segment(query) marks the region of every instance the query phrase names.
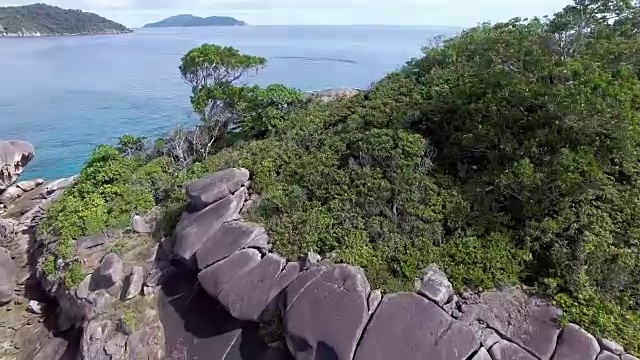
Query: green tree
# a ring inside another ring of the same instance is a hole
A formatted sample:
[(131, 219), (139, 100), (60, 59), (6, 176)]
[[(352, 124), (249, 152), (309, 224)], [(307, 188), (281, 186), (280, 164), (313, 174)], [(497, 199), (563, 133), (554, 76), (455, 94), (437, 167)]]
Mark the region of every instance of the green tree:
[(191, 151), (195, 152), (202, 158), (206, 158), (216, 143), (222, 143), (230, 129), (238, 122), (238, 115), (235, 108), (240, 92), (235, 83), (265, 66), (266, 58), (241, 54), (237, 49), (210, 44), (205, 44), (197, 48), (191, 50), (183, 56), (179, 68), (183, 79), (191, 85), (192, 91), (191, 102), (196, 113), (200, 115), (202, 122), (190, 134)]
[(130, 135), (125, 135), (119, 138), (118, 145), (117, 149), (122, 155), (128, 158), (143, 154), (145, 150), (145, 137), (138, 137)]

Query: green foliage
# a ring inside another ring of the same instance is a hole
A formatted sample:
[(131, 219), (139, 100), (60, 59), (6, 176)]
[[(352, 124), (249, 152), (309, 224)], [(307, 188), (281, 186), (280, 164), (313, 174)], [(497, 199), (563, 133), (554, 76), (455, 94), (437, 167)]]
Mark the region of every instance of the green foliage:
[(83, 270), (81, 265), (79, 261), (71, 261), (64, 270), (63, 278), (65, 286), (69, 289), (73, 289), (82, 282), (86, 275)]
[(33, 4), (31, 5), (12, 7), (0, 7), (0, 35), (6, 34), (11, 35), (37, 32), (42, 35), (51, 35), (90, 34), (111, 33), (115, 32), (122, 33), (131, 31), (122, 25), (106, 19), (95, 14), (85, 12), (78, 10), (67, 10), (57, 7), (44, 4)]
[(585, 1), (574, 4), (552, 18), (480, 25), (425, 51), (423, 58), (415, 59), (362, 94), (348, 100), (310, 106), (287, 114), (274, 130), (261, 124), (260, 131), (246, 131), (251, 135), (206, 162), (211, 170), (240, 165), (251, 170), (254, 189), (262, 195), (262, 205), (250, 216), (266, 225), (276, 251), (292, 259), (313, 250), (336, 261), (362, 266), (373, 286), (389, 291), (411, 289), (414, 278), (424, 266), (436, 261), (449, 275), (457, 287), (485, 288), (523, 282), (560, 297), (562, 306), (569, 310), (569, 319), (624, 343), (631, 350), (638, 342), (637, 316), (640, 299), (640, 198), (640, 128), (639, 33), (635, 30), (638, 8), (625, 2)]
[(204, 44), (199, 47), (191, 50), (182, 57), (179, 69), (184, 80), (191, 85), (194, 95), (201, 89), (214, 85), (230, 85), (248, 74), (257, 70), (266, 64), (266, 59), (258, 57), (242, 54), (236, 49), (232, 47), (223, 47), (218, 45), (208, 44)]
[[(48, 275), (60, 276), (68, 284), (76, 284), (82, 280), (82, 272), (75, 260), (75, 240), (83, 236), (92, 235), (109, 228), (120, 228), (129, 226), (132, 216), (146, 212), (158, 205), (163, 214), (174, 213), (184, 205), (183, 184), (201, 174), (195, 170), (186, 173), (178, 171), (169, 159), (162, 157), (149, 159), (141, 154), (134, 155), (127, 152), (132, 148), (123, 144), (137, 144), (133, 147), (139, 152), (139, 139), (131, 137), (122, 137), (133, 141), (121, 141), (121, 149), (104, 145), (97, 147), (82, 170), (76, 183), (66, 191), (49, 209), (46, 217), (39, 227), (40, 234), (57, 239), (54, 253), (48, 255), (43, 265), (43, 270)], [(65, 264), (59, 273), (55, 265), (59, 259)]]
[(303, 102), (303, 94), (299, 91), (287, 87), (279, 84), (273, 84), (263, 88), (256, 86), (248, 86), (241, 88), (241, 95), (233, 107), (241, 116), (241, 120), (237, 121), (241, 130), (245, 136), (254, 139), (260, 139), (279, 131), (286, 130), (282, 127), (288, 123), (287, 117), (301, 106)]
[(556, 304), (564, 310), (560, 323), (565, 324), (570, 322), (580, 324), (585, 327), (596, 336), (615, 340), (624, 345), (626, 351), (640, 355), (640, 315), (637, 311), (629, 310), (634, 307), (633, 300), (627, 297), (610, 298), (599, 293), (585, 282), (577, 295), (569, 295), (565, 293), (558, 294), (555, 298)]
[(125, 135), (121, 137), (120, 136), (117, 149), (123, 156), (128, 157), (132, 157), (136, 155), (140, 155), (144, 154), (145, 148), (145, 137), (137, 137), (130, 135)]

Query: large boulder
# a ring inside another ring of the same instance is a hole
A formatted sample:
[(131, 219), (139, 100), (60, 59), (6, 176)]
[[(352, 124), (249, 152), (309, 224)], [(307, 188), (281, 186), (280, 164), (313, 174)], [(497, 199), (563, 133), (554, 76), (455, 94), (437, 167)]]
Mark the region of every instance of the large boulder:
[(599, 360), (620, 360), (620, 356), (614, 354), (607, 351), (601, 351), (601, 352), (596, 359)]
[(370, 286), (361, 268), (345, 265), (320, 265), (305, 271), (285, 290), (283, 304), (283, 327), (289, 348), (296, 359), (328, 359), (345, 360), (353, 358), (360, 337), (370, 317), (369, 300)]
[(417, 293), (426, 297), (440, 306), (444, 306), (454, 294), (453, 286), (447, 278), (445, 274), (439, 269), (437, 265), (433, 264), (424, 269), (422, 276), (416, 280), (415, 286), (415, 290)]
[(484, 324), (541, 359), (550, 359), (555, 349), (558, 336), (561, 330), (557, 322), (560, 311), (545, 300), (529, 296), (520, 289), (509, 289), (502, 292), (489, 292), (481, 294), (478, 300), (463, 302), (461, 308), (463, 313), (462, 320), (472, 323)]
[(0, 306), (12, 300), (14, 293), (14, 286), (15, 278), (17, 274), (17, 269), (10, 255), (9, 251), (2, 247), (0, 247)]
[(471, 360), (492, 360), (491, 356), (490, 355), (487, 350), (483, 347), (481, 347)]
[(116, 285), (121, 283), (124, 272), (124, 266), (122, 261), (119, 256), (113, 253), (106, 254), (101, 262), (99, 267), (93, 274), (90, 288), (93, 290), (108, 289)]
[(240, 320), (254, 321), (258, 321), (262, 313), (272, 303), (285, 287), (289, 285), (298, 275), (300, 271), (300, 263), (288, 263), (282, 258), (274, 254), (268, 254), (257, 264), (253, 267), (235, 277), (222, 291), (218, 296), (219, 302), (228, 310), (231, 315)]
[(495, 360), (537, 360), (537, 358), (518, 346), (505, 340), (501, 340), (492, 347), (489, 351), (492, 359)]
[(174, 252), (177, 257), (183, 260), (190, 265), (195, 265), (195, 260), (194, 255), (205, 242), (211, 236), (226, 222), (238, 214), (241, 209), (247, 193), (246, 188), (240, 188), (235, 194), (228, 196), (197, 212), (184, 212), (176, 228)]
[(13, 184), (19, 177), (23, 171), (25, 166), (32, 160), (35, 155), (34, 147), (29, 142), (14, 140), (9, 140), (7, 141), (0, 141), (0, 191), (3, 191)]
[(191, 205), (196, 209), (202, 209), (234, 193), (248, 181), (250, 175), (248, 170), (241, 168), (230, 168), (218, 172), (198, 180), (194, 181), (186, 185), (186, 192), (189, 198)]
[(261, 256), (260, 252), (254, 249), (245, 249), (234, 254), (226, 259), (211, 266), (198, 274), (199, 281), (203, 289), (210, 295), (215, 298), (233, 281), (235, 277), (256, 266), (261, 260)]
[(596, 339), (590, 334), (580, 327), (574, 324), (570, 324), (563, 330), (558, 342), (557, 348), (553, 357), (553, 360), (595, 360), (600, 351), (600, 347)]
[(267, 248), (268, 237), (264, 228), (258, 224), (242, 221), (232, 221), (224, 224), (207, 239), (204, 245), (202, 245), (196, 253), (197, 260), (199, 269), (204, 269), (211, 265), (216, 263), (240, 250), (248, 247), (263, 248)]
[(385, 297), (374, 314), (364, 333), (355, 358), (356, 360), (419, 359), (468, 359), (480, 346), (480, 342), (477, 338), (473, 329), (467, 324), (453, 319), (436, 304), (414, 293), (396, 293)]

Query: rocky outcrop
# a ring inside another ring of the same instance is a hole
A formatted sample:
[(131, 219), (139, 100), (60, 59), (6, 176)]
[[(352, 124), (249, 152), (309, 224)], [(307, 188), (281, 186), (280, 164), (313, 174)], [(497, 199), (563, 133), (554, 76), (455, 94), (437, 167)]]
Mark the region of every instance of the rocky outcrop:
[(435, 303), (414, 293), (399, 293), (386, 296), (376, 311), (370, 324), (368, 325), (355, 359), (359, 360), (394, 359), (422, 359), (426, 356), (435, 359), (466, 359), (479, 349), (480, 343), (473, 330), (469, 325), (452, 318)]
[(0, 141), (0, 192), (4, 191), (16, 181), (22, 173), (26, 165), (32, 160), (35, 155), (35, 151), (32, 145), (28, 142), (15, 140), (9, 140), (7, 141)]
[[(312, 253), (301, 262), (289, 262), (270, 251), (268, 234), (260, 225), (244, 221), (240, 215), (254, 196), (248, 188), (248, 172), (241, 169), (232, 169), (211, 175), (187, 188), (187, 193), (191, 201), (177, 228), (175, 253), (197, 271), (199, 283), (205, 293), (237, 320), (250, 321), (272, 321), (275, 313), (290, 354), (297, 359), (354, 359), (358, 360), (383, 359), (450, 359), (499, 360), (528, 359), (537, 360), (609, 358), (610, 354), (619, 360), (628, 355), (617, 344), (604, 340), (599, 341), (572, 323), (563, 330), (556, 321), (561, 312), (545, 299), (529, 295), (525, 289), (515, 288), (479, 294), (465, 294), (460, 298), (455, 295), (451, 284), (444, 273), (435, 265), (428, 266), (416, 283), (415, 293), (401, 293), (382, 295), (381, 291), (372, 291), (362, 269), (347, 265), (333, 264)], [(241, 331), (234, 331), (216, 339), (219, 348), (210, 349), (214, 359), (231, 359), (227, 355), (237, 346)], [(276, 347), (267, 353), (279, 353)]]
[(342, 359), (349, 359), (353, 358), (359, 340), (372, 312), (369, 307), (370, 285), (360, 268), (344, 265), (322, 265), (307, 271), (308, 273), (301, 276), (286, 290), (282, 313), (285, 334), (289, 348), (296, 358), (319, 359), (329, 358)]
[(362, 92), (362, 90), (351, 88), (337, 88), (335, 89), (329, 89), (318, 91), (309, 92), (305, 94), (305, 99), (308, 101), (313, 101), (328, 102), (342, 99), (346, 99), (357, 95)]
[(6, 304), (13, 299), (14, 291), (15, 279), (17, 272), (16, 266), (11, 258), (10, 253), (4, 248), (0, 246), (0, 305)]
[[(153, 217), (141, 216), (147, 227), (137, 227), (135, 218), (130, 229), (107, 231), (75, 240), (76, 258), (85, 276), (79, 285), (68, 287), (62, 278), (38, 272), (39, 279), (52, 302), (33, 300), (32, 312), (27, 312), (29, 301), (17, 290), (10, 319), (4, 322), (0, 311), (0, 339), (20, 334), (11, 351), (14, 356), (20, 347), (29, 348), (29, 359), (58, 359), (76, 343), (79, 359), (170, 359), (343, 360), (431, 359), (456, 360), (550, 360), (571, 359), (634, 360), (619, 344), (603, 339), (597, 339), (573, 323), (562, 329), (556, 321), (560, 311), (547, 301), (529, 294), (522, 288), (457, 296), (445, 274), (435, 265), (428, 266), (416, 281), (415, 292), (387, 294), (372, 289), (362, 269), (354, 266), (333, 263), (313, 253), (297, 261), (289, 261), (270, 251), (269, 236), (264, 227), (241, 218), (257, 194), (251, 194), (248, 170), (230, 169), (191, 183), (186, 188), (189, 201), (171, 238), (157, 240), (152, 239)], [(16, 288), (20, 288), (24, 259), (18, 254), (31, 252), (42, 262), (42, 254), (55, 250), (56, 239), (30, 239), (26, 248), (23, 232), (41, 219), (49, 201), (60, 193), (54, 183), (45, 183), (15, 199), (5, 211), (12, 219), (0, 222), (0, 246), (5, 246), (16, 264)], [(54, 329), (76, 336), (62, 340), (37, 326), (39, 319), (45, 320), (51, 312), (55, 313)], [(24, 316), (36, 320), (27, 325), (15, 325)]]

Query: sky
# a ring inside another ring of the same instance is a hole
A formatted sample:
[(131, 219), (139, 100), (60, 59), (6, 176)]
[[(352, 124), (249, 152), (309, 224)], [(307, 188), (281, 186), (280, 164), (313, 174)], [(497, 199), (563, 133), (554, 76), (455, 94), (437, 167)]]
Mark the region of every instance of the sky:
[[(254, 25), (321, 24), (329, 25), (374, 24), (397, 25), (443, 25), (468, 27), (484, 21), (504, 21), (518, 16), (522, 18), (552, 14), (571, 1), (565, 0), (542, 0), (528, 1), (506, 0), (44, 0), (47, 4), (93, 12), (131, 27), (140, 27), (146, 23), (158, 21), (173, 15), (188, 13), (200, 16), (232, 16)], [(0, 1), (0, 5), (8, 6), (29, 4), (37, 0), (11, 0), (4, 2)]]

